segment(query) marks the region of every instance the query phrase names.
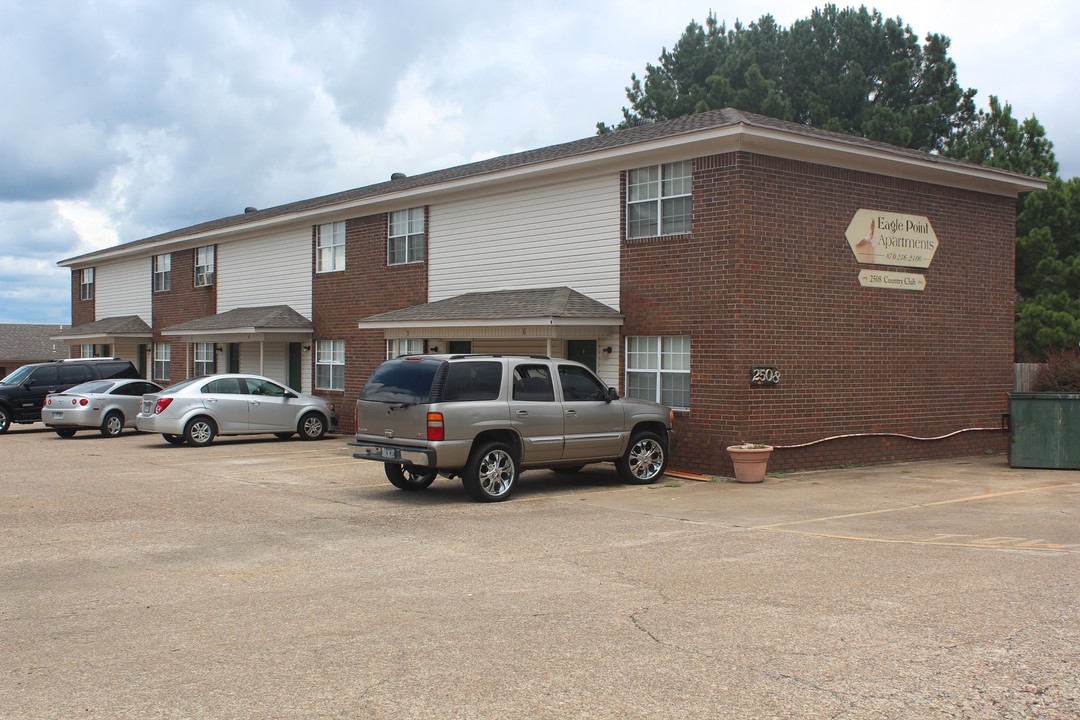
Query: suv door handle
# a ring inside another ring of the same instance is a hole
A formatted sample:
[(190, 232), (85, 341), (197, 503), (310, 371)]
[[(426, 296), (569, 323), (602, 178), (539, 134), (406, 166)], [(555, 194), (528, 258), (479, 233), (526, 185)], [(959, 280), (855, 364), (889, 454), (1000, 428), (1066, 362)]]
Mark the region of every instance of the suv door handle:
[(523, 409), (521, 409), (516, 411), (516, 415), (520, 417), (524, 418), (528, 416), (528, 411)]
[(573, 409), (568, 409), (566, 412), (566, 416), (572, 418), (576, 418), (577, 414), (577, 411)]

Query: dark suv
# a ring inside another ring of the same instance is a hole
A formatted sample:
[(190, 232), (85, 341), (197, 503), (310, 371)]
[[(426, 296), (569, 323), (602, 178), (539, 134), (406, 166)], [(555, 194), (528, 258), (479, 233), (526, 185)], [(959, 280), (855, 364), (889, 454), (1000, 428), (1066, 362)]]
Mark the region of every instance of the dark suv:
[(526, 356), (425, 355), (402, 357), (386, 361), (375, 370), (359, 397), (356, 408), (357, 428), (354, 458), (383, 462), (389, 482), (404, 490), (425, 490), (440, 473), (448, 478), (460, 477), (467, 492), (476, 500), (488, 502), (508, 499), (522, 468), (546, 468), (571, 474), (589, 463), (613, 461), (623, 479), (631, 483), (652, 483), (665, 472), (672, 415), (668, 407), (652, 402), (620, 397), (614, 389), (606, 387), (586, 366), (568, 360)]
[(0, 434), (5, 433), (12, 423), (28, 424), (40, 421), (44, 399), (49, 393), (62, 392), (81, 383), (92, 380), (119, 378), (138, 378), (139, 374), (134, 365), (129, 361), (118, 358), (86, 358), (54, 361), (24, 365), (0, 381)]

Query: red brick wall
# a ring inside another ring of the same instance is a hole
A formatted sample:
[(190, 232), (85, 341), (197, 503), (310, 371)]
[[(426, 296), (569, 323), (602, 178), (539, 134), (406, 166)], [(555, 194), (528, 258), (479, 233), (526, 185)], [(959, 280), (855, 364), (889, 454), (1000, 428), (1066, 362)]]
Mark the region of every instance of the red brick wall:
[[(71, 274), (71, 325), (75, 327), (94, 322), (96, 318), (95, 299), (85, 300), (81, 300), (81, 285), (82, 269), (72, 269)], [(95, 282), (95, 298), (97, 289)], [(73, 354), (77, 356), (77, 348)]]
[[(692, 346), (692, 409), (678, 418), (673, 465), (711, 474), (732, 474), (724, 446), (743, 440), (790, 446), (845, 434), (897, 433), (928, 438), (972, 427), (999, 428), (1012, 384), (1014, 199), (746, 153), (732, 153), (695, 160), (693, 233), (683, 236), (625, 243), (622, 261), (622, 306), (625, 335), (690, 334)], [(860, 207), (929, 217), (940, 243), (929, 269), (895, 268), (925, 275), (928, 287), (922, 292), (861, 288), (858, 279), (859, 265), (844, 236), (848, 223)], [(835, 440), (775, 453), (769, 469), (784, 470), (918, 459), (1005, 450), (1005, 433), (978, 431), (931, 443), (877, 436)], [(777, 387), (750, 388), (748, 375), (752, 365), (775, 365), (783, 376)]]
[[(170, 379), (172, 383), (187, 378), (191, 373), (190, 365), (192, 361), (190, 343), (182, 342), (178, 337), (162, 335), (162, 329), (216, 314), (216, 277), (214, 284), (206, 287), (194, 287), (195, 248), (171, 252), (171, 266), (170, 291), (152, 293), (152, 310), (154, 334), (153, 342), (170, 343)], [(147, 259), (147, 282), (152, 283), (152, 260)], [(219, 353), (217, 371), (224, 372), (224, 356)], [(147, 361), (147, 374), (152, 376), (152, 355)]]
[[(386, 343), (382, 331), (361, 331), (357, 326), (360, 320), (368, 316), (421, 304), (427, 302), (427, 262), (387, 266), (387, 241), (388, 219), (386, 213), (346, 220), (346, 269), (342, 272), (313, 274), (313, 320), (316, 340), (345, 340), (345, 392), (315, 390), (317, 394), (334, 400), (338, 408), (340, 433), (355, 433), (353, 408), (356, 398), (370, 374), (386, 356)], [(315, 260), (317, 229), (312, 230), (312, 269), (316, 267)]]

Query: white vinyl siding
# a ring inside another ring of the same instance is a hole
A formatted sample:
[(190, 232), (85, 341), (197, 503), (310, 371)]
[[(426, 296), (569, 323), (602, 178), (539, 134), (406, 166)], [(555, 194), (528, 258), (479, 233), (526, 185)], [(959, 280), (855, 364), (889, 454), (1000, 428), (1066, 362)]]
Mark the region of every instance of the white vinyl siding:
[(147, 272), (147, 258), (145, 257), (128, 259), (97, 265), (95, 275), (95, 320), (112, 317), (138, 315), (149, 325), (152, 316), (151, 307), (151, 278)]
[(568, 286), (614, 308), (619, 308), (620, 210), (619, 175), (613, 172), (602, 177), (569, 181), (542, 188), (429, 206), (428, 228), (429, 301), (436, 301), (478, 290), (515, 289)]
[(312, 293), (310, 227), (271, 234), (252, 239), (219, 244), (217, 248), (217, 312), (221, 313), (238, 308), (278, 305), (288, 305), (306, 318), (311, 319)]

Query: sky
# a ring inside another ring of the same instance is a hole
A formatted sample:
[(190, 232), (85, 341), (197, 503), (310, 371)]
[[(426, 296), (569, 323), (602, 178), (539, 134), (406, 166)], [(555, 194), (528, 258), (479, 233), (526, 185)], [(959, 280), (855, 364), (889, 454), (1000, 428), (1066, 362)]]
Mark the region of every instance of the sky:
[[(729, 26), (771, 15), (786, 28), (825, 2), (736, 0), (720, 3), (663, 0), (0, 0), (0, 323), (70, 323), (70, 270), (55, 265), (62, 259), (218, 218), (381, 182), (397, 171), (410, 175), (592, 136), (597, 122), (620, 121), (630, 77), (675, 44), (691, 19), (703, 24), (710, 11)], [(1051, 139), (1063, 178), (1080, 176), (1080, 95), (1078, 91), (1080, 4), (1070, 0), (1033, 0), (1021, 6), (1001, 1), (883, 0), (866, 5), (909, 25), (921, 39), (933, 32), (949, 37), (960, 86), (977, 89), (976, 103), (985, 108), (992, 93), (1012, 105), (1014, 118), (1037, 117)]]

